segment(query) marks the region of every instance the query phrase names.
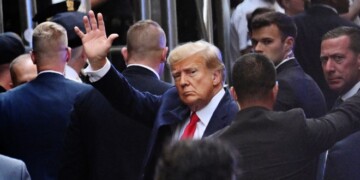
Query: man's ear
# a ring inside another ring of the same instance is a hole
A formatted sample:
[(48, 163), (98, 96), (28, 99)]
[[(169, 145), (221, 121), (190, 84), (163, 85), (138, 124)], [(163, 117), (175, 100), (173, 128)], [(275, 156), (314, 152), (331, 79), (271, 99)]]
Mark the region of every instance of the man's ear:
[(238, 99), (237, 95), (233, 86), (231, 87), (230, 88), (230, 93), (234, 100), (238, 101)]
[(161, 62), (166, 62), (167, 55), (168, 51), (168, 47), (165, 47), (162, 52), (161, 57)]
[(30, 55), (31, 59), (33, 62), (33, 64), (36, 64), (36, 57), (35, 52), (31, 51), (30, 50)]
[(68, 46), (67, 50), (66, 54), (67, 52), (66, 57), (67, 55), (66, 59), (66, 63), (67, 62), (71, 59), (71, 50), (73, 50), (69, 47)]
[(357, 61), (358, 70), (360, 70), (360, 52), (357, 56), (356, 62)]
[(289, 51), (293, 49), (294, 43), (294, 38), (289, 36), (287, 37), (286, 38), (284, 42), (286, 50), (287, 51)]
[(123, 47), (121, 50), (121, 53), (125, 62), (125, 64), (128, 64), (128, 52), (127, 47)]
[(212, 79), (213, 77), (212, 82), (213, 80), (213, 85), (219, 85), (217, 84), (222, 83), (221, 72), (220, 70), (215, 70), (213, 73)]
[(278, 83), (276, 80), (276, 83), (272, 90), (272, 99), (275, 103), (277, 97), (278, 91)]

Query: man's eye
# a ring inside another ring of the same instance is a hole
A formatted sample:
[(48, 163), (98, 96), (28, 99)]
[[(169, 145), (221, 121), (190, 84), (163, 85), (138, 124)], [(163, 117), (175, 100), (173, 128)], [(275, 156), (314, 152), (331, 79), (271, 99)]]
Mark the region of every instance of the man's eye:
[(265, 45), (267, 45), (271, 43), (273, 41), (269, 40), (264, 40), (261, 42)]
[(340, 63), (344, 58), (345, 57), (338, 55), (336, 55), (332, 57), (333, 61), (337, 63)]

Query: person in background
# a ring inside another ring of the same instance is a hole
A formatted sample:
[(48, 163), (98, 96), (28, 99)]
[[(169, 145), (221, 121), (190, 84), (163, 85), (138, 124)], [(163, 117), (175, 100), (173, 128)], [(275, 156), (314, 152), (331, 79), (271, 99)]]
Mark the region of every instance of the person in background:
[(251, 51), (251, 43), (249, 35), (248, 26), (248, 20), (247, 22), (248, 17), (252, 12), (258, 8), (270, 8), (283, 13), (283, 9), (277, 4), (276, 0), (245, 0), (236, 7), (231, 16), (230, 25), (230, 37), (231, 41), (230, 48), (230, 53), (232, 64), (241, 55), (245, 54)]
[[(60, 157), (62, 157), (65, 132), (70, 121), (70, 113), (75, 103), (79, 101), (84, 101), (90, 97), (98, 96), (103, 97), (98, 91), (91, 86), (66, 79), (63, 74), (65, 65), (68, 60), (71, 56), (71, 50), (68, 46), (66, 30), (61, 26), (52, 22), (45, 22), (40, 24), (34, 29), (32, 45), (33, 49), (30, 54), (33, 61), (36, 65), (38, 73), (37, 77), (33, 80), (9, 91), (0, 94), (0, 153), (5, 155), (23, 160), (26, 164), (32, 178), (38, 180), (49, 180), (56, 179), (60, 164)], [(101, 99), (97, 105), (101, 106)]]
[(233, 68), (232, 78), (234, 86), (231, 90), (234, 97), (240, 105), (241, 109), (237, 114), (231, 125), (215, 134), (210, 138), (218, 139), (234, 147), (240, 155), (239, 162), (242, 175), (240, 179), (255, 179), (259, 180), (278, 179), (284, 179), (295, 180), (293, 179), (311, 180), (315, 179), (313, 161), (317, 159), (320, 153), (333, 145), (333, 144), (360, 129), (360, 93), (358, 93), (346, 101), (335, 110), (319, 118), (306, 118), (302, 109), (298, 108), (287, 111), (273, 111), (273, 107), (276, 100), (278, 90), (278, 86), (276, 82), (276, 71), (274, 65), (268, 58), (260, 54), (255, 53), (245, 55), (237, 60)]
[(132, 86), (141, 91), (145, 92), (147, 91), (153, 94), (161, 95), (173, 85), (160, 80), (160, 77), (164, 71), (164, 67), (166, 63), (166, 58), (168, 50), (166, 46), (166, 36), (163, 30), (157, 22), (150, 20), (143, 20), (137, 22), (131, 26), (127, 33), (127, 45), (121, 51), (127, 66), (127, 67), (122, 73), (126, 78)]
[(113, 41), (118, 35), (112, 33), (108, 38), (106, 35), (102, 14), (97, 14), (97, 21), (94, 14), (91, 10), (89, 13), (89, 21), (85, 15), (84, 19), (86, 35), (77, 28), (75, 29), (77, 33), (82, 40), (86, 54), (89, 59), (89, 69), (93, 71), (88, 72), (92, 85), (102, 92), (116, 109), (135, 120), (140, 121), (153, 129), (150, 141), (148, 148), (148, 152), (145, 158), (145, 163), (143, 179), (153, 179), (155, 165), (159, 156), (162, 147), (169, 141), (176, 141), (187, 138), (198, 139), (209, 135), (231, 123), (233, 116), (238, 111), (238, 107), (224, 87), (225, 73), (225, 69), (219, 49), (213, 45), (204, 41), (190, 42), (175, 48), (170, 54), (168, 60), (175, 83), (175, 87), (171, 88), (161, 96), (157, 96), (147, 93), (142, 93), (133, 88), (126, 80), (121, 73), (117, 72), (106, 58), (108, 52)]
[(10, 72), (9, 67), (12, 60), (13, 60), (20, 55), (24, 53), (25, 53), (25, 48), (20, 37), (16, 34), (12, 32), (8, 32), (0, 34), (0, 93), (4, 92), (10, 89), (11, 89), (11, 84), (12, 84)]
[(288, 16), (282, 13), (276, 12), (267, 12), (254, 17), (250, 23), (251, 25), (251, 38), (254, 52), (263, 54), (269, 58), (274, 64), (276, 69), (277, 75), (276, 79), (279, 85), (279, 92), (274, 106), (274, 110), (279, 111), (286, 111), (295, 108), (301, 108), (304, 110), (306, 117), (310, 118), (319, 117), (326, 113), (327, 109), (324, 97), (318, 86), (310, 76), (306, 74), (298, 63), (294, 55), (292, 50), (295, 43), (295, 39), (297, 34), (296, 27), (292, 19)]
[(14, 59), (10, 64), (10, 71), (12, 83), (12, 88), (16, 87), (20, 85), (28, 82), (34, 79), (37, 75), (37, 70), (36, 66), (33, 62), (31, 58), (30, 54), (23, 54)]
[(309, 0), (277, 0), (278, 4), (284, 9), (284, 13), (289, 16), (293, 16), (298, 14), (304, 11), (307, 6), (308, 8), (309, 2), (310, 4)]
[(211, 140), (186, 140), (173, 143), (166, 147), (162, 154), (162, 155), (157, 164), (155, 176), (155, 180), (204, 180), (202, 179), (211, 180), (236, 180), (240, 172), (238, 168), (238, 154), (233, 148), (219, 141)]
[[(339, 106), (340, 104), (356, 94), (360, 88), (360, 29), (351, 27), (338, 27), (326, 33), (322, 38), (320, 59), (325, 78), (331, 90), (335, 91), (339, 96), (335, 102), (333, 109)], [(358, 150), (360, 147), (360, 132), (357, 132), (338, 142), (328, 150), (327, 160), (322, 163), (324, 163), (325, 179), (341, 179), (354, 180), (360, 178), (360, 173), (358, 170), (360, 167), (360, 158), (358, 155)]]
[(81, 29), (84, 30), (85, 28), (83, 24), (82, 17), (87, 14), (80, 12), (75, 11), (71, 12), (65, 12), (59, 13), (55, 15), (51, 18), (51, 21), (59, 24), (65, 28), (67, 32), (68, 41), (68, 45), (72, 50), (71, 57), (68, 61), (65, 67), (65, 77), (72, 80), (79, 82), (83, 82), (84, 76), (82, 71), (84, 67), (85, 67), (87, 63), (86, 62), (87, 59), (82, 45), (81, 39), (75, 34), (74, 27), (76, 26)]
[(294, 52), (295, 56), (300, 64), (304, 71), (312, 77), (318, 85), (322, 91), (324, 95), (327, 104), (327, 108), (331, 109), (337, 96), (337, 94), (330, 89), (324, 77), (321, 65), (320, 58), (320, 52), (321, 38), (324, 34), (330, 30), (340, 26), (346, 26), (357, 27), (357, 25), (351, 22), (340, 17), (339, 14), (348, 12), (349, 6), (346, 0), (312, 0), (310, 7), (303, 12), (293, 17), (294, 20), (297, 27), (298, 34), (295, 41)]

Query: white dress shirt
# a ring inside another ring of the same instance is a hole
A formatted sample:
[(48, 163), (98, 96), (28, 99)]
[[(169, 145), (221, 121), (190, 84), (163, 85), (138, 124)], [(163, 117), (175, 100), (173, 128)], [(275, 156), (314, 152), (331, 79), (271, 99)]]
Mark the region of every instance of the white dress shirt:
[[(205, 107), (197, 111), (196, 112), (196, 113), (200, 120), (198, 121), (196, 125), (196, 129), (194, 134), (193, 139), (201, 139), (212, 116), (218, 105), (225, 94), (225, 90), (221, 89), (211, 100)], [(181, 137), (186, 127), (190, 122), (190, 113), (189, 115), (185, 122), (177, 126), (174, 134), (173, 135), (173, 140), (179, 140)]]

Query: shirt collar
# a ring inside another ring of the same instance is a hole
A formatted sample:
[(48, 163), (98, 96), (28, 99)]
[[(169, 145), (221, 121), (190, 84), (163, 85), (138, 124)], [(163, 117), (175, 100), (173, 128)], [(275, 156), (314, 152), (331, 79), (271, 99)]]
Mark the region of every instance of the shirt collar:
[(139, 66), (145, 68), (149, 70), (155, 74), (160, 81), (160, 76), (159, 75), (156, 71), (149, 67), (141, 64), (130, 64), (128, 65), (127, 66), (127, 67), (134, 66)]
[(45, 73), (54, 73), (59, 74), (63, 76), (64, 76), (64, 74), (57, 71), (49, 70), (45, 70), (40, 72), (39, 71), (38, 75)]
[(290, 60), (294, 59), (294, 56), (292, 51), (290, 51), (285, 59), (275, 66), (275, 69), (279, 69), (277, 68), (279, 67), (286, 62)]
[(360, 81), (358, 82), (347, 92), (341, 96), (341, 99), (345, 101), (346, 100), (356, 94), (360, 88)]

